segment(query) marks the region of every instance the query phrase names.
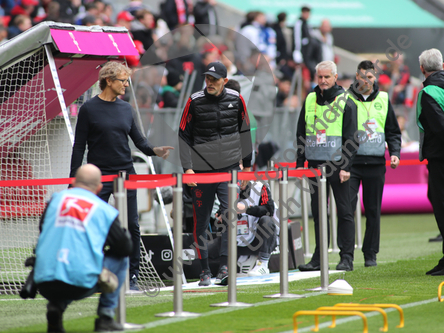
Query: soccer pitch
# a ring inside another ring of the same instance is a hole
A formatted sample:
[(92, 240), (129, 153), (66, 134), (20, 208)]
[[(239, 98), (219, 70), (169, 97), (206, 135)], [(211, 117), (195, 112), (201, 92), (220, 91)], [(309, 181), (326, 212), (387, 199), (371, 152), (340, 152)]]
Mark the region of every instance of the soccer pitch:
[[(365, 304), (386, 303), (397, 304), (403, 308), (405, 319), (405, 328), (397, 328), (400, 318), (398, 311), (386, 308), (389, 331), (414, 332), (442, 332), (444, 303), (438, 302), (438, 285), (444, 281), (444, 277), (425, 276), (425, 272), (433, 267), (442, 256), (442, 243), (429, 243), (428, 238), (436, 236), (438, 232), (433, 215), (383, 215), (381, 223), (381, 244), (377, 267), (364, 268), (362, 252), (355, 250), (354, 272), (330, 274), (330, 282), (344, 278), (353, 288), (353, 295), (345, 296), (331, 296), (322, 292), (306, 291), (320, 285), (319, 277), (289, 282), (289, 292), (306, 296), (300, 299), (266, 299), (264, 295), (279, 293), (279, 284), (245, 285), (237, 285), (237, 301), (255, 304), (248, 308), (217, 308), (209, 305), (227, 301), (227, 287), (198, 289), (184, 291), (183, 310), (202, 314), (196, 318), (158, 318), (155, 314), (173, 310), (173, 295), (171, 291), (163, 291), (156, 297), (141, 296), (126, 296), (127, 313), (127, 322), (145, 325), (139, 332), (209, 332), (213, 333), (232, 332), (293, 332), (292, 316), (298, 310), (314, 310), (318, 307), (350, 302)], [(22, 300), (17, 296), (0, 296), (0, 332), (46, 332), (46, 301), (41, 298), (34, 300)], [(71, 304), (64, 316), (64, 325), (67, 332), (92, 332), (98, 296)], [(331, 322), (331, 316), (321, 316), (320, 321), (320, 332), (363, 332), (363, 322), (359, 317), (337, 317), (336, 328), (328, 328)], [(379, 332), (383, 324), (382, 316), (376, 312), (367, 312), (369, 332)], [(314, 326), (314, 316), (299, 316), (298, 321), (298, 332), (309, 332)], [(339, 260), (339, 254), (329, 253), (329, 266), (333, 270)], [(311, 247), (314, 247), (314, 238), (311, 231)]]

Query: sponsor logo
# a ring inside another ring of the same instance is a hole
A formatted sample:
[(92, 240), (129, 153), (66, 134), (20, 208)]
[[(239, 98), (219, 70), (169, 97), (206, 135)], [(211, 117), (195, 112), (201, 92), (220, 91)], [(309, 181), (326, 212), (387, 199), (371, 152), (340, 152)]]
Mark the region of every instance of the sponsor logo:
[(374, 106), (377, 111), (378, 109), (378, 111), (382, 109), (382, 104), (380, 102), (376, 102)]
[(173, 258), (173, 251), (169, 249), (165, 249), (161, 251), (161, 260), (164, 261), (171, 261)]

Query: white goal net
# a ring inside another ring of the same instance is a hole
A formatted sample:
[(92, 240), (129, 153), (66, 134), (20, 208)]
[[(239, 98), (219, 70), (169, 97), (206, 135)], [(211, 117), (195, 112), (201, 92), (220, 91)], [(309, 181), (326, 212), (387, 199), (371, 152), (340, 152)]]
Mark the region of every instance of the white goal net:
[[(45, 106), (52, 102), (45, 99), (45, 67), (47, 63), (46, 50), (42, 48), (0, 70), (0, 181), (18, 181), (30, 179), (68, 178), (72, 148), (64, 118), (61, 114), (47, 120)], [(32, 256), (39, 234), (38, 228), (39, 220), (47, 201), (54, 192), (66, 189), (67, 185), (46, 185), (26, 186), (13, 184), (0, 187), (0, 294), (18, 294), (30, 271), (24, 264), (26, 258)], [(154, 290), (164, 286), (149, 258), (141, 241), (141, 256), (139, 285), (147, 290)], [(76, 123), (77, 112), (82, 103), (90, 98), (94, 89), (90, 89), (67, 108), (72, 126)]]

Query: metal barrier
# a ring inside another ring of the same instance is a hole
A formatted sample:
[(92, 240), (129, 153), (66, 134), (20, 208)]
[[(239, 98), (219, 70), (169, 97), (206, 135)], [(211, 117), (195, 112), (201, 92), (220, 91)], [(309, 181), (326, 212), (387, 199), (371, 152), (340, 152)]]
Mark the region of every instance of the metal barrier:
[(320, 243), (320, 265), (321, 271), (320, 275), (321, 281), (321, 290), (327, 291), (329, 282), (328, 257), (328, 235), (327, 202), (327, 189), (326, 168), (325, 166), (321, 166), (321, 177), (319, 181), (318, 197), (319, 207), (319, 225), (320, 237), (319, 235)]
[(237, 302), (236, 288), (237, 268), (237, 208), (236, 204), (237, 198), (237, 170), (232, 170), (232, 179), (228, 186), (228, 219), (227, 223), (228, 241), (228, 273), (229, 271), (228, 280), (228, 300), (229, 301), (210, 305), (214, 307), (245, 307), (254, 306), (251, 304), (241, 302)]
[(302, 298), (306, 296), (294, 294), (290, 294), (288, 291), (288, 215), (287, 211), (288, 193), (288, 169), (283, 167), (282, 172), (282, 177), (279, 183), (279, 209), (280, 231), (279, 238), (280, 236), (280, 242), (279, 246), (280, 254), (280, 293), (276, 294), (268, 295), (264, 296), (264, 298)]
[[(200, 314), (191, 312), (183, 312), (183, 305), (182, 281), (183, 273), (183, 260), (182, 255), (183, 251), (182, 226), (182, 215), (183, 197), (182, 174), (176, 174), (176, 185), (173, 190), (173, 218), (174, 222), (173, 233), (174, 244), (173, 263), (173, 280), (174, 284), (173, 305), (173, 311), (169, 312), (161, 313), (154, 315), (157, 317), (193, 317), (200, 316)], [(185, 279), (184, 283), (186, 283)]]

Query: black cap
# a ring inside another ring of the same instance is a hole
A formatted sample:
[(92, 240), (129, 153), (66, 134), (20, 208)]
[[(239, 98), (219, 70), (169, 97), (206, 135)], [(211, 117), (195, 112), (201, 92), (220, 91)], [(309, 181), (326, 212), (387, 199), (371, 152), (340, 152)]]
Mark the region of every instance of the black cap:
[(225, 66), (220, 62), (212, 62), (207, 66), (205, 72), (204, 71), (203, 75), (210, 75), (217, 79), (224, 78), (228, 77), (227, 76), (227, 70)]
[(178, 83), (183, 81), (183, 77), (177, 71), (170, 69), (169, 71), (168, 69), (167, 82), (168, 85), (173, 87), (177, 85)]

